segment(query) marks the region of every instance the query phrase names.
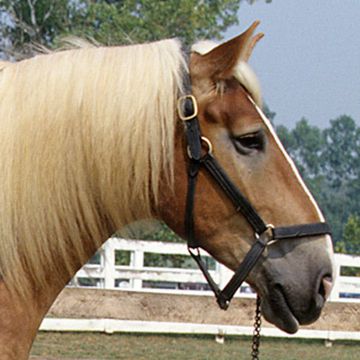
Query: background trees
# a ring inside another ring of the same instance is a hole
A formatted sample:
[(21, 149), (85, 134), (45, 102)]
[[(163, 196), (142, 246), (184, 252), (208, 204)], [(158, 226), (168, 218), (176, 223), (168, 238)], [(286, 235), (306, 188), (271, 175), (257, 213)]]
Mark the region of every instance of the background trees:
[(0, 36), (2, 57), (9, 58), (31, 55), (31, 51), (28, 45), (35, 43), (48, 46), (52, 44), (54, 40), (63, 30), (71, 27), (71, 23), (77, 8), (78, 1), (59, 0), (52, 0), (48, 1), (44, 0), (2, 0), (0, 4)]
[[(3, 57), (18, 57), (31, 55), (30, 44), (35, 43), (51, 47), (61, 37), (69, 34), (93, 38), (103, 44), (125, 44), (156, 40), (169, 37), (180, 37), (187, 45), (199, 38), (221, 38), (224, 31), (231, 25), (237, 24), (237, 12), (241, 2), (246, 0), (194, 0), (172, 1), (132, 0), (1, 0), (0, 5), (0, 35)], [(255, 1), (247, 0), (250, 4)]]
[(335, 242), (339, 250), (360, 253), (360, 235), (359, 231), (360, 217), (360, 129), (351, 117), (344, 115), (330, 121), (330, 126), (324, 129), (313, 126), (305, 119), (300, 120), (291, 131), (282, 125), (277, 126), (278, 134), (287, 150), (296, 163), (304, 179), (319, 203), (332, 227)]

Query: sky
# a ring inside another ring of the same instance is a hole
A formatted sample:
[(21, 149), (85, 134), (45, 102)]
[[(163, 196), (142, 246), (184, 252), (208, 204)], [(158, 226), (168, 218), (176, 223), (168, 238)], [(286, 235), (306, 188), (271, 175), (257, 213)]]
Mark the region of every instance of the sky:
[(226, 40), (244, 31), (255, 20), (261, 20), (259, 31), (264, 32), (266, 36), (257, 44), (250, 62), (260, 81), (264, 99), (272, 111), (276, 112), (275, 124), (283, 124), (291, 128), (304, 116), (311, 124), (323, 128), (329, 126), (329, 121), (345, 114), (351, 116), (360, 126), (360, 0), (328, 0), (324, 1), (304, 0), (274, 0), (269, 4), (263, 0), (258, 0), (253, 6), (243, 2), (238, 13), (239, 25), (229, 28), (225, 35)]

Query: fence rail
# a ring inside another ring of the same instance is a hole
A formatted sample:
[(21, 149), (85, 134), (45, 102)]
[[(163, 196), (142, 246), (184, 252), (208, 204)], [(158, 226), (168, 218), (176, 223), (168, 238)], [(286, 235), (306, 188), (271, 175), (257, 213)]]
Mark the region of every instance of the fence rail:
[[(186, 245), (179, 243), (169, 243), (157, 241), (130, 240), (118, 238), (111, 238), (103, 246), (96, 256), (77, 273), (68, 286), (108, 289), (131, 289), (139, 291), (162, 291), (176, 293), (188, 293), (205, 295), (211, 293), (200, 271), (196, 267), (192, 268), (193, 263), (187, 251)], [(335, 266), (336, 278), (330, 301), (360, 302), (360, 277), (356, 276), (360, 274), (360, 256), (356, 256), (341, 254), (335, 254)], [(213, 261), (209, 260), (210, 272), (216, 282), (223, 287), (231, 276), (232, 272), (222, 265)], [(244, 283), (235, 296), (256, 297), (248, 285)], [(153, 266), (157, 259), (166, 264), (177, 262), (178, 267), (167, 267)], [(206, 259), (207, 254), (203, 252)]]

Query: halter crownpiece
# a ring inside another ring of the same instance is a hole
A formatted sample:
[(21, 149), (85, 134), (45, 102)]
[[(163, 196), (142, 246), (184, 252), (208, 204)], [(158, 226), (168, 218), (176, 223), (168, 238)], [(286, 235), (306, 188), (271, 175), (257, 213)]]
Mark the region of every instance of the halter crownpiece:
[[(178, 111), (179, 117), (184, 123), (187, 152), (189, 158), (188, 169), (188, 185), (185, 214), (185, 230), (189, 252), (199, 267), (216, 297), (219, 307), (225, 311), (228, 307), (231, 300), (260, 258), (267, 246), (275, 241), (331, 234), (330, 226), (324, 222), (278, 227), (266, 223), (247, 199), (235, 185), (213, 155), (211, 142), (205, 137), (201, 136), (198, 118), (198, 107), (194, 95), (186, 95), (179, 98), (178, 103)], [(195, 194), (198, 174), (201, 168), (205, 169), (209, 175), (213, 178), (234, 206), (237, 212), (241, 213), (254, 230), (255, 241), (239, 266), (226, 286), (221, 290), (212, 278), (199, 252), (200, 245), (195, 238), (194, 215)], [(207, 149), (203, 150), (202, 144), (206, 144)]]

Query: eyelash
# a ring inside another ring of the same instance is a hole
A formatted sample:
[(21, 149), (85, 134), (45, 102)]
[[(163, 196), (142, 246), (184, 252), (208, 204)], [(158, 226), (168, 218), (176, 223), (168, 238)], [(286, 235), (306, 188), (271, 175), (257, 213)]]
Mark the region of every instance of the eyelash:
[(262, 131), (258, 131), (258, 132), (251, 133), (239, 136), (231, 136), (231, 139), (236, 149), (240, 154), (247, 155), (257, 152), (264, 151), (265, 147), (265, 137)]

